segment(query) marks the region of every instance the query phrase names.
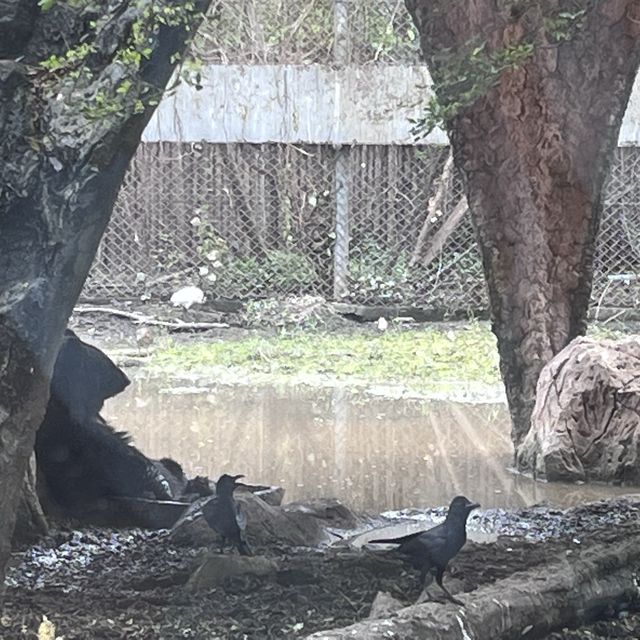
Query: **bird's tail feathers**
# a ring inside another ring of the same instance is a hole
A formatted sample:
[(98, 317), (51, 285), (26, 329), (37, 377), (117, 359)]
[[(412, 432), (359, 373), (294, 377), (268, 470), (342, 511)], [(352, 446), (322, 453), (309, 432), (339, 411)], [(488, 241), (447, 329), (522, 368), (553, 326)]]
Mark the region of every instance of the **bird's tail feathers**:
[(423, 531), (417, 532), (394, 538), (378, 539), (370, 540), (366, 544), (375, 543), (402, 544), (403, 543), (414, 539), (425, 532)]

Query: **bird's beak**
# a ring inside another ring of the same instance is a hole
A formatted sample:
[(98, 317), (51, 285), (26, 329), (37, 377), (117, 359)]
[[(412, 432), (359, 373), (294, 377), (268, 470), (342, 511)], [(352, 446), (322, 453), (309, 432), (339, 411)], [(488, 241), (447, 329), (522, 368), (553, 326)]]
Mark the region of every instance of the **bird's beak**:
[(468, 511), (471, 511), (482, 506), (478, 503), (469, 503), (467, 506)]
[(241, 474), (233, 476), (234, 484), (238, 479), (246, 477), (244, 475), (244, 474)]

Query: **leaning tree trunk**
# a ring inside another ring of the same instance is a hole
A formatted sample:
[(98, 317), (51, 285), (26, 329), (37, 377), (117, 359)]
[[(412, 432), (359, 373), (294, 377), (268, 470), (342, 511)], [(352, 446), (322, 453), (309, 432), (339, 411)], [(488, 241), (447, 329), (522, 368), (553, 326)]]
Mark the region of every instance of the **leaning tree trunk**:
[(49, 532), (49, 524), (43, 510), (37, 489), (37, 471), (35, 453), (32, 453), (27, 468), (22, 486), (22, 490), (16, 513), (16, 520), (12, 538), (12, 548), (27, 545), (34, 544)]
[[(0, 25), (0, 203), (0, 487), (0, 584), (4, 577), (19, 496), (37, 428), (43, 417), (54, 359), (69, 316), (86, 277), (132, 154), (182, 51), (189, 33), (196, 27), (211, 0), (188, 3), (177, 0), (105, 0), (99, 3), (41, 2), (34, 0), (7, 0), (0, 3), (2, 18)], [(54, 6), (45, 12), (38, 4)]]
[(440, 102), (453, 107), (447, 125), (456, 163), (465, 177), (468, 201), (481, 250), (490, 303), (493, 330), (497, 337), (501, 369), (511, 415), (513, 444), (518, 447), (529, 428), (538, 377), (543, 365), (575, 337), (584, 333), (592, 284), (594, 251), (602, 204), (601, 192), (640, 59), (640, 2), (636, 0), (604, 0), (581, 3), (582, 11), (561, 0), (534, 2), (479, 0), (472, 3), (447, 0), (405, 0), (421, 36), (422, 49), (431, 70)]

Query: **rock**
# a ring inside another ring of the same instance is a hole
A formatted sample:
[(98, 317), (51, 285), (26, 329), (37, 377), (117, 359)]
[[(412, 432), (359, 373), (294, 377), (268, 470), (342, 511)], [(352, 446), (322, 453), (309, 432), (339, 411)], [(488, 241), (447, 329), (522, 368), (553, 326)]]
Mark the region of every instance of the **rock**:
[(210, 553), (204, 559), (192, 575), (186, 585), (187, 589), (191, 591), (206, 590), (216, 586), (222, 585), (227, 578), (244, 575), (249, 575), (261, 577), (275, 577), (278, 567), (274, 561), (260, 556), (249, 557), (245, 556)]
[(384, 618), (388, 618), (397, 611), (405, 606), (404, 604), (386, 592), (378, 592), (372, 604), (368, 619)]
[[(276, 544), (285, 544), (291, 546), (314, 546), (326, 540), (327, 536), (320, 521), (311, 515), (297, 512), (289, 513), (282, 508), (271, 506), (256, 495), (248, 491), (238, 491), (235, 495), (236, 502), (240, 505), (247, 518), (246, 535), (251, 546), (266, 546)], [(205, 546), (215, 544), (220, 540), (218, 534), (208, 527), (201, 514), (201, 507), (211, 498), (204, 498), (195, 502), (173, 527), (170, 537), (174, 543), (192, 546)]]
[(630, 339), (618, 341), (577, 338), (550, 361), (543, 369), (539, 378), (531, 428), (517, 453), (517, 462), (521, 470), (533, 472), (535, 476), (552, 481), (566, 481), (591, 480), (640, 482), (640, 342)]
[(193, 305), (196, 304), (200, 305), (204, 303), (205, 299), (204, 293), (198, 286), (186, 286), (172, 293), (170, 301), (173, 306), (181, 306), (187, 310)]
[(274, 506), (281, 506), (285, 492), (284, 488), (275, 486), (253, 485), (246, 485), (242, 483), (238, 485), (240, 491), (244, 486), (248, 490), (263, 500), (268, 504)]
[(358, 517), (349, 509), (334, 498), (320, 498), (308, 502), (292, 503), (287, 504), (284, 508), (287, 513), (303, 515), (309, 516), (322, 521), (326, 524), (335, 527), (348, 529), (354, 528), (360, 524)]
[(203, 498), (191, 504), (183, 514), (172, 527), (169, 536), (173, 543), (180, 545), (199, 547), (208, 546), (212, 545), (220, 541), (219, 535), (208, 526), (202, 515), (201, 508), (210, 498)]

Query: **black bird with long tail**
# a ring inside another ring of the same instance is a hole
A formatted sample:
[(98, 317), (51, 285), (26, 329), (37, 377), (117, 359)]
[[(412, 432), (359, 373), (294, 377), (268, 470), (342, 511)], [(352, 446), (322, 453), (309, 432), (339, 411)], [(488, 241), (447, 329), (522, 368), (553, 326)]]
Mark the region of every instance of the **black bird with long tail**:
[(220, 550), (223, 551), (227, 541), (235, 546), (240, 554), (246, 556), (253, 554), (245, 539), (246, 519), (232, 495), (237, 485), (237, 480), (244, 477), (243, 475), (231, 476), (227, 474), (222, 474), (216, 484), (216, 496), (207, 502), (202, 508), (203, 515), (208, 525), (221, 536)]
[(436, 582), (450, 601), (459, 605), (464, 605), (461, 601), (453, 597), (443, 584), (443, 575), (449, 562), (462, 548), (466, 541), (466, 522), (471, 511), (481, 505), (472, 502), (463, 496), (456, 496), (451, 503), (446, 518), (444, 522), (427, 531), (415, 533), (396, 538), (371, 540), (370, 543), (395, 543), (399, 544), (396, 550), (408, 557), (413, 567), (419, 570), (423, 589), (428, 587), (435, 575)]

